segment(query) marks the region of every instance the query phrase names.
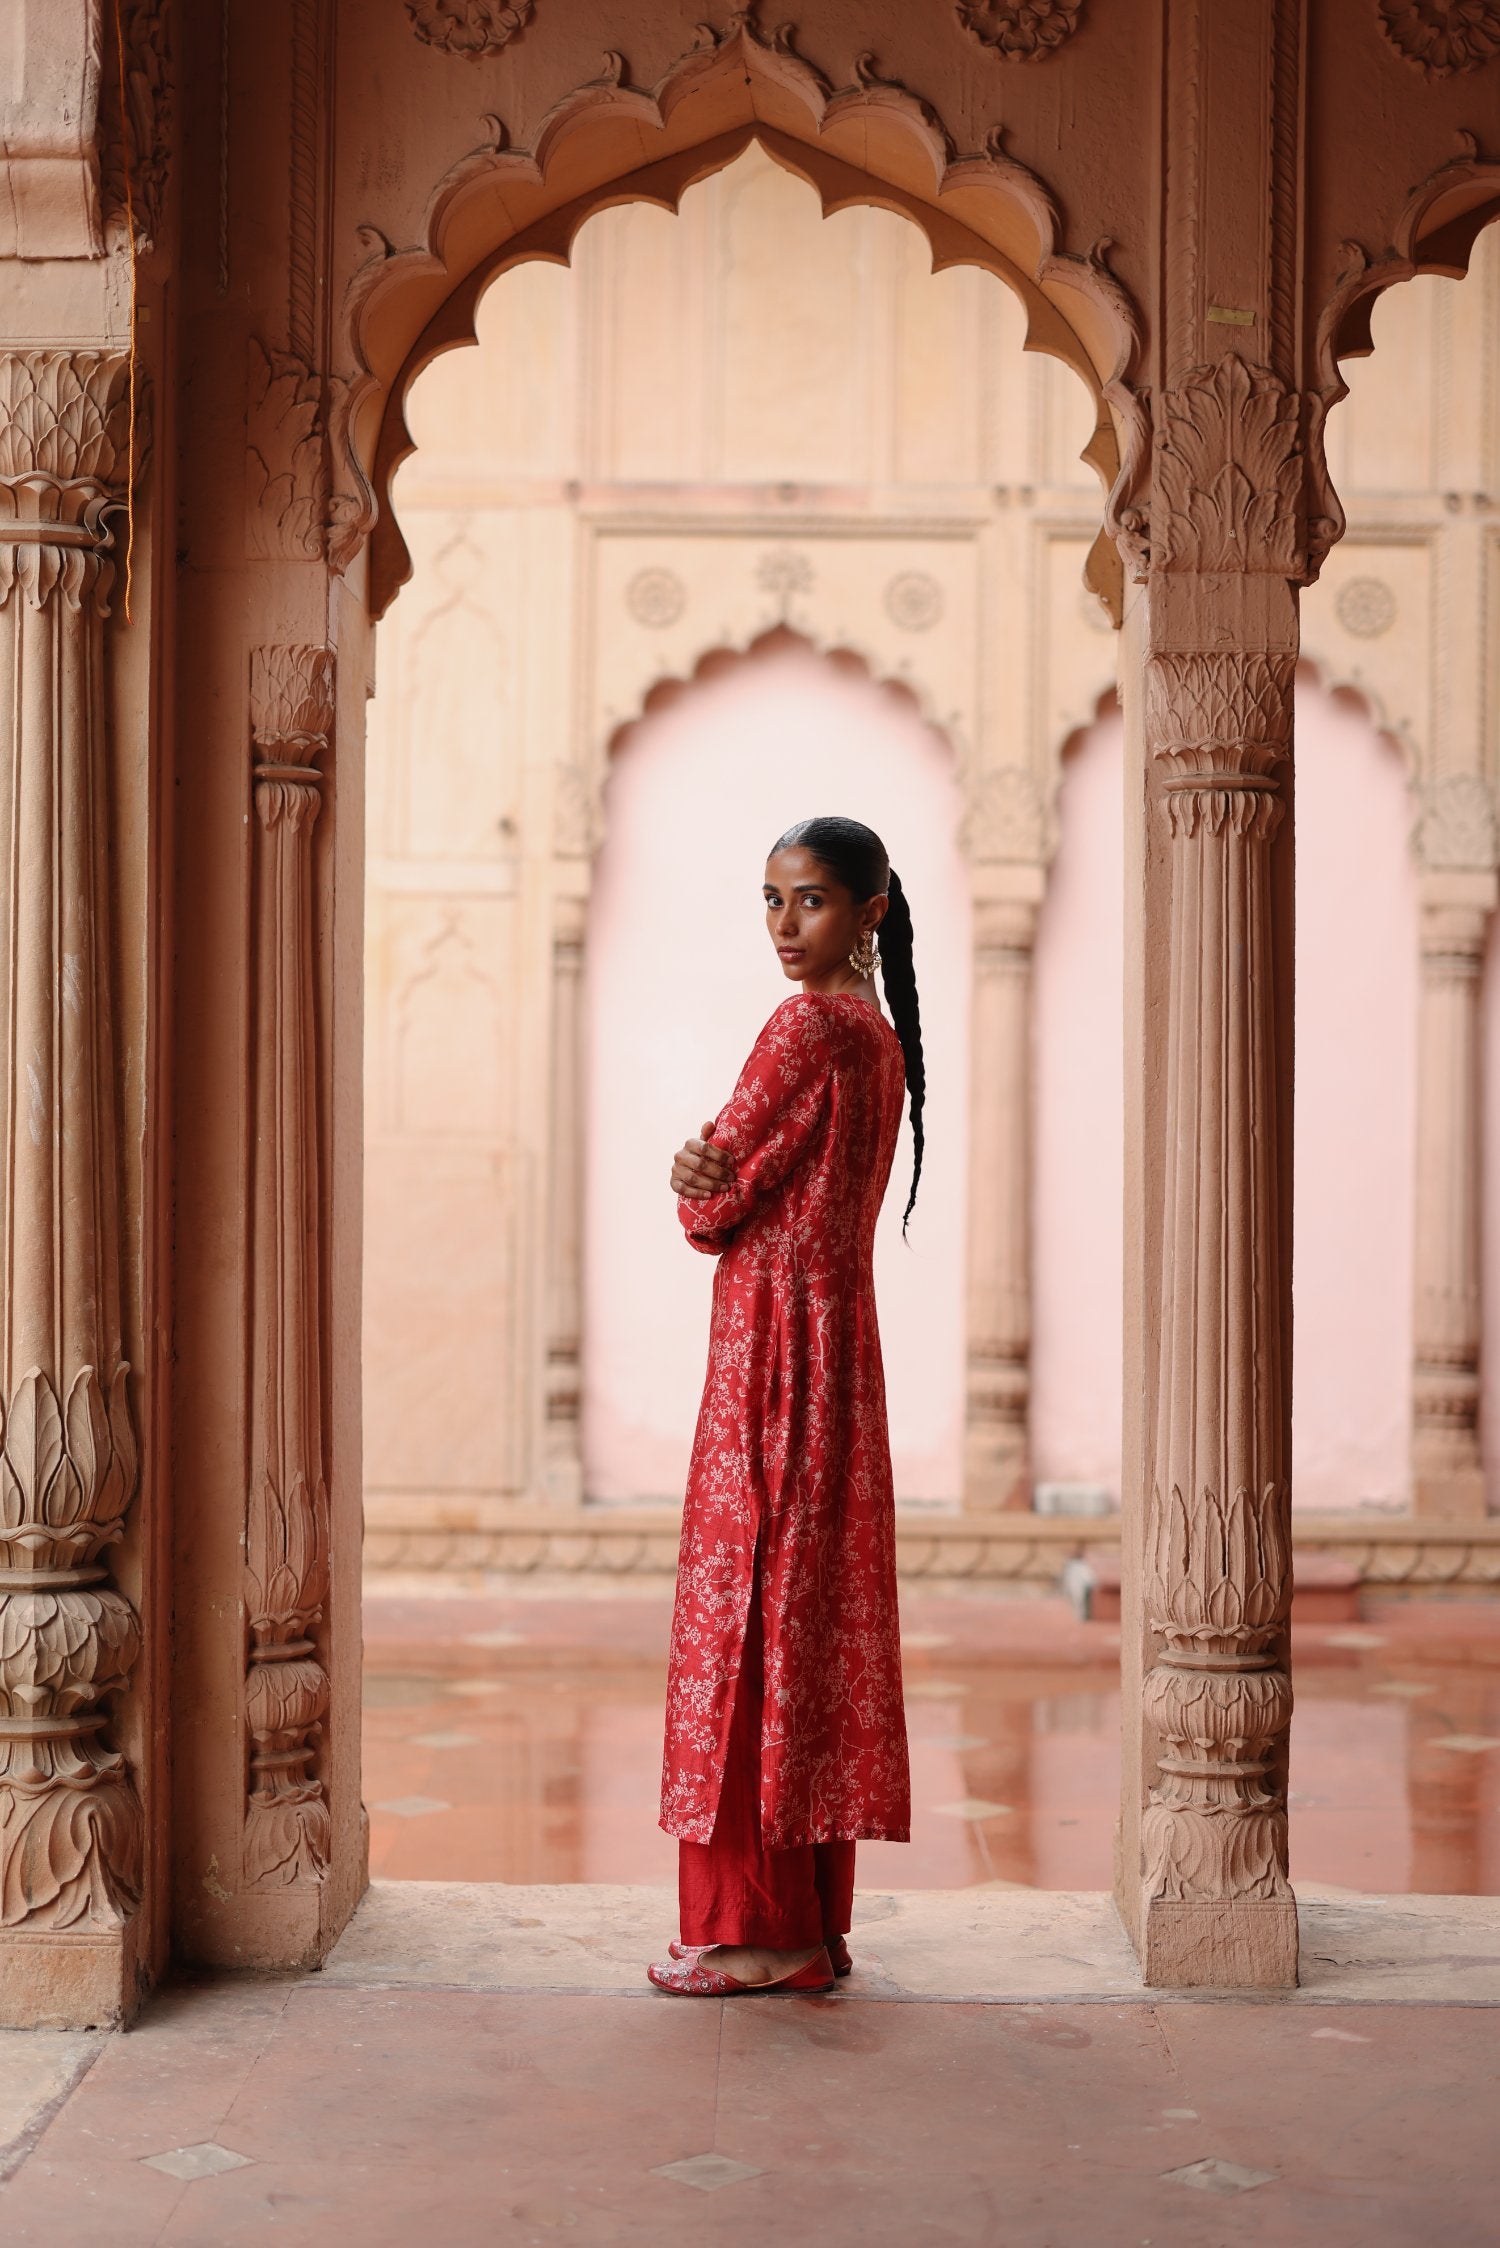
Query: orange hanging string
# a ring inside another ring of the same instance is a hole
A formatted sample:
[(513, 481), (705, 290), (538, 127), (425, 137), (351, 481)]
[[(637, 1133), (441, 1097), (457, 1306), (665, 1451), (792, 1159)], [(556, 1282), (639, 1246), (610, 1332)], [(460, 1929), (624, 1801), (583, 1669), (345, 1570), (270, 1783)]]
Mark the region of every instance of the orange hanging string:
[(121, 158), (125, 192), (128, 249), (130, 265), (128, 379), (126, 530), (124, 573), (124, 617), (127, 625), (131, 620), (134, 531), (136, 442), (137, 299), (137, 247), (134, 223), (130, 140), (127, 111), (127, 77), (121, 0), (113, 0), (117, 53)]

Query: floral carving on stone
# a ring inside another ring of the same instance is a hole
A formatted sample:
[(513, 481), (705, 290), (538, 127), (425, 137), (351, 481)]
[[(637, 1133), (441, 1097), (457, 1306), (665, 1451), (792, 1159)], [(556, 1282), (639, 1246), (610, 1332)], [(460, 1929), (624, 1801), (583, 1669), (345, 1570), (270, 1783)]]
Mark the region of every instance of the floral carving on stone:
[(1377, 0), (1381, 27), (1388, 41), (1403, 58), (1429, 76), (1439, 78), (1476, 70), (1500, 53), (1500, 4), (1495, 0)]
[(1431, 781), (1420, 791), (1421, 812), (1414, 841), (1418, 860), (1428, 868), (1490, 870), (1500, 866), (1500, 828), (1494, 796), (1489, 783), (1478, 774), (1455, 773)]
[(407, 11), (417, 38), (430, 46), (473, 62), (503, 49), (530, 20), (535, 0), (511, 0), (511, 4), (500, 4), (500, 0), (407, 0)]
[[(56, 1927), (120, 1924), (139, 1901), (141, 1840), (140, 1809), (124, 1759), (101, 1738), (104, 1702), (125, 1688), (140, 1649), (140, 1627), (132, 1607), (95, 1566), (102, 1551), (118, 1540), (137, 1476), (137, 1454), (128, 1401), (128, 1368), (121, 1363), (106, 1388), (93, 1366), (80, 1369), (62, 1402), (45, 1372), (28, 1372), (7, 1404), (0, 1458), (0, 1561), (15, 1587), (0, 1606), (0, 1926)], [(19, 1583), (34, 1572), (36, 1590), (22, 1590)]]
[(141, 1645), (139, 1619), (104, 1567), (136, 1489), (137, 1447), (121, 1341), (119, 1144), (109, 968), (114, 952), (102, 873), (110, 864), (103, 674), (110, 513), (122, 504), (129, 461), (127, 354), (44, 349), (0, 353), (0, 700), (21, 715), (0, 753), (0, 806), (10, 870), (7, 934), (9, 993), (0, 1067), (12, 1092), (0, 1123), (0, 1230), (7, 1270), (0, 1370), (0, 1924), (29, 1930), (120, 1927), (140, 1900), (141, 1808), (125, 1758), (106, 1738), (111, 1702), (126, 1686)]
[(74, 611), (90, 591), (102, 599), (109, 584), (103, 556), (109, 544), (108, 515), (121, 502), (128, 447), (128, 365), (120, 354), (46, 350), (0, 353), (0, 604), (18, 584), (33, 607), (41, 607), (56, 590)]
[(1044, 59), (1061, 47), (1077, 29), (1083, 0), (958, 0), (954, 13), (961, 28), (1005, 61), (1033, 62)]
[(1248, 364), (1232, 353), (1211, 364), (1194, 368), (1161, 395), (1157, 425), (1151, 549), (1156, 568), (1204, 574), (1266, 572), (1298, 579), (1304, 570), (1298, 521), (1302, 471), (1298, 399), (1268, 368)]
[(256, 824), (256, 965), (254, 1009), (256, 1131), (253, 1163), (252, 1454), (245, 1541), (248, 1642), (245, 1694), (250, 1776), (243, 1844), (246, 1882), (272, 1887), (322, 1878), (329, 1860), (331, 1828), (326, 1788), (315, 1770), (330, 1688), (318, 1638), (330, 1583), (329, 1505), (324, 1468), (322, 1416), (318, 1046), (316, 1012), (316, 910), (312, 840), (324, 782), (317, 762), (327, 747), (335, 716), (335, 658), (330, 648), (306, 644), (268, 644), (252, 651), (250, 708)]
[(672, 625), (682, 614), (687, 604), (687, 591), (680, 577), (673, 571), (664, 567), (648, 567), (637, 572), (630, 580), (625, 593), (625, 602), (629, 615), (642, 626), (659, 629)]
[(603, 840), (604, 826), (601, 791), (598, 778), (577, 764), (568, 764), (558, 770), (555, 785), (553, 835), (555, 849), (559, 855), (571, 857), (590, 857)]
[(884, 603), (889, 618), (902, 630), (918, 632), (930, 629), (940, 621), (944, 611), (943, 588), (933, 576), (921, 570), (898, 573), (885, 588)]
[(172, 127), (168, 10), (163, 0), (120, 0), (117, 18), (109, 26), (100, 85), (103, 117), (102, 185), (107, 229), (111, 236), (133, 223), (136, 249), (149, 253), (160, 231)]
[(969, 804), (960, 827), (961, 844), (972, 859), (1038, 864), (1047, 854), (1048, 822), (1042, 793), (1033, 774), (1021, 766), (1007, 766), (982, 773), (971, 787)]
[(809, 558), (790, 547), (783, 546), (769, 550), (758, 563), (755, 573), (757, 585), (779, 603), (783, 619), (787, 615), (794, 595), (810, 593), (815, 581), (815, 574)]
[(1344, 630), (1352, 636), (1361, 639), (1371, 639), (1382, 636), (1396, 620), (1397, 604), (1393, 591), (1386, 582), (1371, 575), (1351, 578), (1340, 588), (1335, 601), (1336, 614)]
[(323, 380), (293, 353), (269, 350), (253, 339), (250, 346), (247, 412), (247, 548), (258, 559), (321, 559), (324, 550), (329, 509), (329, 477)]

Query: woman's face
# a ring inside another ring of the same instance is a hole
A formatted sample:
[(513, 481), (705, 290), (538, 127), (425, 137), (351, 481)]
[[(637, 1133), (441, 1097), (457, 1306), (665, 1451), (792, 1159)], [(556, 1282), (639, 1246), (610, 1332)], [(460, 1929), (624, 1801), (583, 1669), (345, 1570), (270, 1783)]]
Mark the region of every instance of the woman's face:
[(857, 905), (850, 891), (831, 877), (829, 870), (804, 847), (792, 846), (772, 854), (765, 867), (764, 895), (768, 930), (786, 976), (817, 991), (845, 987), (850, 981), (849, 957), (863, 932), (877, 928), (887, 906), (883, 895)]

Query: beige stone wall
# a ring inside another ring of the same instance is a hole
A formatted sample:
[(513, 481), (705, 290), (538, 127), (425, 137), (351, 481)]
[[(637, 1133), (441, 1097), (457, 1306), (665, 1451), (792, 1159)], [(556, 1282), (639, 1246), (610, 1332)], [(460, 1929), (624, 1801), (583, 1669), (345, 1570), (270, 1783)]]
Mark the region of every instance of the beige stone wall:
[[(420, 378), (409, 407), (416, 448), (395, 489), (415, 574), (381, 627), (368, 756), (366, 1487), (372, 1524), (481, 1527), (498, 1509), (581, 1496), (582, 946), (610, 752), (661, 681), (688, 680), (711, 651), (744, 650), (778, 625), (904, 685), (953, 747), (976, 915), (968, 1503), (984, 1507), (1024, 1493), (1029, 1320), (1029, 951), (1056, 837), (1062, 750), (1114, 683), (1115, 634), (1081, 575), (1099, 505), (1096, 479), (1081, 459), (1092, 404), (1068, 368), (1023, 351), (1023, 309), (993, 277), (964, 267), (933, 276), (927, 243), (903, 218), (864, 207), (823, 219), (808, 188), (755, 149), (685, 196), (679, 216), (636, 203), (595, 217), (577, 239), (571, 270), (531, 262), (495, 282), (479, 313), (479, 348), (449, 352)], [(1464, 288), (1425, 278), (1381, 301), (1378, 346), (1331, 424), (1331, 455), (1351, 526), (1304, 605), (1304, 647), (1325, 686), (1353, 688), (1407, 760), (1423, 910), (1444, 945), (1456, 911), (1481, 933), (1494, 886), (1497, 723), (1482, 686), (1497, 586), (1496, 535), (1480, 496), (1500, 485), (1500, 236), (1488, 236)], [(1460, 1047), (1427, 1101), (1418, 1188), (1418, 1489), (1427, 1445), (1445, 1509), (1478, 1459), (1459, 1422), (1478, 1329), (1477, 1109), (1464, 1113), (1466, 1002), (1440, 965), (1425, 1035)]]

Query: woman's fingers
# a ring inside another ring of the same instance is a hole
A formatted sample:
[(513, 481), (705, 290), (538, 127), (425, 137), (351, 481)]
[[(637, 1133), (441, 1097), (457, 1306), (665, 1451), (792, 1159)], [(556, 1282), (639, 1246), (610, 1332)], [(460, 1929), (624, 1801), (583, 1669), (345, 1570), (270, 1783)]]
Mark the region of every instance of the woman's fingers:
[(674, 1193), (692, 1199), (703, 1199), (721, 1190), (733, 1177), (733, 1165), (727, 1154), (704, 1138), (690, 1138), (674, 1157), (671, 1174), (671, 1185)]

